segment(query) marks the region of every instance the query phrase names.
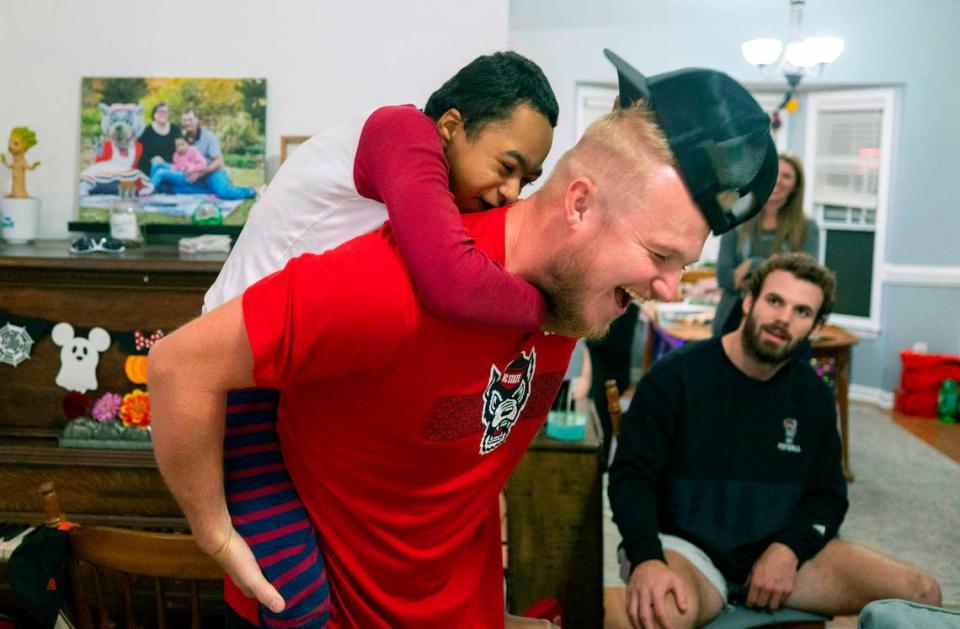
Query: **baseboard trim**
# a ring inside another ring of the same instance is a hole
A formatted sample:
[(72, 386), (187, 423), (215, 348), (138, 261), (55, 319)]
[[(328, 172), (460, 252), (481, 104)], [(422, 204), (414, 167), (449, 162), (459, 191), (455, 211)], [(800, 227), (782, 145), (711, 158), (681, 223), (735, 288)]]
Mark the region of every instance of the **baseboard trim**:
[(862, 385), (851, 384), (849, 388), (849, 399), (852, 401), (869, 403), (884, 409), (893, 409), (893, 393), (879, 388)]

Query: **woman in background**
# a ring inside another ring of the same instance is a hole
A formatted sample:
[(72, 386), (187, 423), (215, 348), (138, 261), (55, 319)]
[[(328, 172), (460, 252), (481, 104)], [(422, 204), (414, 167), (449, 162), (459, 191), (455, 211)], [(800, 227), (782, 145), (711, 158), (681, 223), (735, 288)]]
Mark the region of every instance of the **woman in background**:
[(720, 336), (737, 328), (742, 317), (741, 292), (748, 275), (768, 257), (778, 252), (799, 251), (818, 259), (819, 245), (819, 233), (815, 221), (806, 218), (803, 211), (804, 177), (802, 165), (798, 158), (789, 154), (780, 154), (779, 173), (775, 187), (761, 213), (735, 230), (725, 233), (721, 239), (717, 265), (717, 280), (723, 292), (713, 323), (713, 336)]
[(147, 125), (139, 139), (142, 146), (142, 153), (137, 167), (149, 177), (151, 174), (151, 165), (155, 162), (171, 162), (175, 151), (175, 139), (181, 136), (181, 131), (179, 126), (169, 121), (169, 107), (164, 101), (153, 106), (151, 113), (151, 123)]

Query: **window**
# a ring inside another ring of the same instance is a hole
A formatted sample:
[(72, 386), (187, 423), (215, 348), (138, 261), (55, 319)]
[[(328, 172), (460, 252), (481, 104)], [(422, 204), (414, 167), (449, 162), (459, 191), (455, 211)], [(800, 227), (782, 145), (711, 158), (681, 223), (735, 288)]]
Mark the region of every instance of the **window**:
[(836, 273), (838, 282), (837, 299), (831, 321), (860, 332), (876, 333), (880, 330), (881, 289), (885, 234), (896, 97), (893, 89), (813, 92), (807, 97), (807, 130), (805, 164), (807, 175), (806, 212), (817, 220), (821, 232), (820, 261)]
[(618, 92), (616, 86), (606, 85), (577, 84), (576, 93), (577, 108), (576, 113), (576, 129), (574, 143), (580, 138), (590, 123), (612, 110), (613, 104)]

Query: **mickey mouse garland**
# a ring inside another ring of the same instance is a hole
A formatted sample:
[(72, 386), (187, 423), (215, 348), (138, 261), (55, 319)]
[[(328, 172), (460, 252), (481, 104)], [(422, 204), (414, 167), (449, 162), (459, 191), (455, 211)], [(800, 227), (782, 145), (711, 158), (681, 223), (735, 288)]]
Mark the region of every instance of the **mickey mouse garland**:
[(158, 330), (148, 336), (139, 330), (133, 331), (134, 353), (127, 357), (124, 367), (125, 373), (130, 381), (136, 384), (147, 384), (147, 354), (152, 345), (164, 336), (162, 330)]
[(88, 338), (74, 335), (74, 328), (68, 323), (62, 322), (53, 327), (52, 338), (54, 343), (62, 347), (60, 354), (61, 367), (56, 379), (56, 384), (69, 391), (84, 392), (97, 389), (96, 367), (99, 363), (99, 354), (107, 350), (111, 343), (110, 334), (102, 328), (95, 327), (90, 330)]
[(133, 334), (135, 350), (138, 352), (148, 351), (152, 346), (155, 343), (163, 337), (164, 333), (160, 330), (158, 330), (148, 336), (144, 334), (141, 330), (135, 330)]
[(53, 327), (53, 340), (61, 348), (61, 367), (55, 380), (58, 385), (68, 390), (84, 391), (97, 389), (96, 368), (99, 362), (99, 354), (105, 351), (112, 343), (116, 343), (122, 351), (128, 355), (124, 369), (129, 380), (135, 384), (146, 384), (146, 357), (152, 345), (164, 336), (163, 330), (156, 330), (152, 332), (140, 330), (124, 331), (109, 331), (99, 327), (88, 328), (74, 327), (65, 321), (57, 324), (41, 318), (16, 316), (0, 309), (0, 363), (15, 367), (29, 359), (32, 349)]
[(67, 390), (62, 401), (63, 416), (68, 421), (59, 439), (61, 447), (151, 449), (149, 393), (138, 388), (127, 394), (107, 392), (94, 401), (89, 397), (98, 387), (97, 370), (101, 355), (115, 342), (127, 356), (123, 369), (130, 382), (141, 385), (147, 383), (147, 355), (152, 345), (164, 336), (162, 331), (109, 331), (100, 327), (75, 327), (67, 322), (55, 323), (41, 318), (16, 316), (0, 308), (0, 362), (15, 368), (29, 358), (37, 343), (50, 331), (53, 343), (59, 347), (60, 366), (55, 379), (57, 385)]

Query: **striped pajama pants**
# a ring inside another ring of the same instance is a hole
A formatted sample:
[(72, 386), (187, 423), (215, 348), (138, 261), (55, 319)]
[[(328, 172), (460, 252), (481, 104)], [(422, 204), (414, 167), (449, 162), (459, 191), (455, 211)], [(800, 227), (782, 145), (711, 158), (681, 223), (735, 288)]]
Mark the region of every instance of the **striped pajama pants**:
[(326, 626), (330, 610), (329, 588), (323, 558), (317, 543), (317, 536), (284, 464), (275, 428), (280, 391), (270, 389), (242, 389), (228, 393), (224, 453), (225, 492), (233, 525), (251, 548), (264, 574), (285, 599), (286, 609), (277, 615), (260, 604), (258, 612), (260, 627), (303, 627), (318, 628)]

